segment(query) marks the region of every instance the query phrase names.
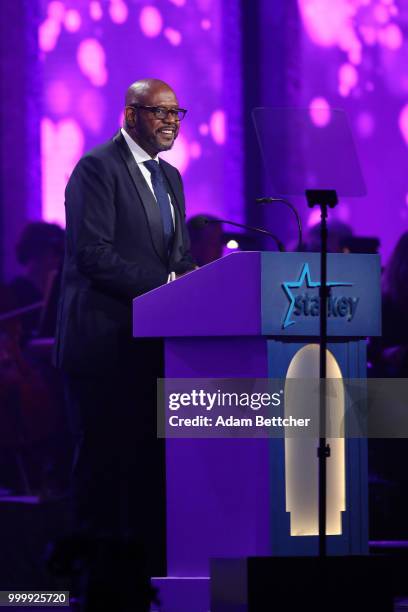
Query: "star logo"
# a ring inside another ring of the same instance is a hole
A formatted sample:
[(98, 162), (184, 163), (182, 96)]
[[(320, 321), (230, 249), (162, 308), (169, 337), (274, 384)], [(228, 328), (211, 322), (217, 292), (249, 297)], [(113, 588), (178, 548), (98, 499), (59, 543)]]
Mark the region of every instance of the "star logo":
[[(295, 297), (290, 289), (297, 289), (301, 287), (305, 281), (308, 288), (315, 288), (320, 287), (321, 283), (316, 281), (311, 280), (310, 268), (308, 263), (304, 263), (298, 280), (296, 281), (282, 283), (282, 287), (290, 302), (288, 308), (282, 327), (284, 329), (294, 324), (297, 321), (291, 320), (291, 318), (295, 304)], [(352, 283), (343, 282), (329, 281), (326, 285), (330, 287), (339, 286), (352, 286)]]

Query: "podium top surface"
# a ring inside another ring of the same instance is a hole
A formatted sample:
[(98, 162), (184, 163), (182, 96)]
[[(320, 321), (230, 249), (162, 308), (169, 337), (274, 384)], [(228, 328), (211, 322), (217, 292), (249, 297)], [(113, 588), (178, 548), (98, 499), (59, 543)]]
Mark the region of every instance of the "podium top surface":
[[(313, 253), (238, 252), (231, 254), (137, 298), (133, 302), (133, 337), (253, 336), (319, 336), (319, 302), (320, 254)], [(380, 335), (381, 327), (380, 260), (378, 255), (344, 254), (328, 254), (328, 282), (330, 289), (328, 308), (328, 337), (360, 337)]]

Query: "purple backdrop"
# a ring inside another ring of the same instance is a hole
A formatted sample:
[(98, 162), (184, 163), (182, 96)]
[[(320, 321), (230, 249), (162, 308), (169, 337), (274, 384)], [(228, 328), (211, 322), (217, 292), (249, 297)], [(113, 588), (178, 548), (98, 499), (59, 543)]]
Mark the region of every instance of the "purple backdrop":
[(43, 95), (41, 129), (42, 171), (42, 215), (45, 220), (64, 222), (63, 193), (67, 179), (75, 163), (84, 152), (112, 136), (121, 124), (124, 94), (129, 84), (140, 78), (155, 77), (167, 81), (176, 91), (181, 106), (188, 109), (179, 137), (172, 151), (162, 156), (178, 167), (184, 177), (189, 215), (206, 211), (240, 220), (243, 214), (242, 181), (242, 138), (239, 15), (238, 3), (234, 0), (161, 0), (151, 1), (113, 0), (107, 1), (53, 0), (43, 3), (42, 20), (39, 29), (39, 45), (43, 70)]
[(301, 44), (302, 67), (301, 72), (301, 103), (307, 107), (328, 105), (335, 108), (344, 108), (349, 115), (368, 189), (367, 198), (343, 200), (334, 215), (351, 224), (356, 234), (378, 236), (381, 240), (384, 259), (388, 256), (400, 234), (408, 228), (408, 2), (404, 0), (297, 0), (302, 25)]
[[(340, 107), (348, 111), (368, 188), (367, 198), (343, 201), (333, 214), (350, 223), (357, 234), (380, 236), (385, 259), (408, 224), (408, 0), (258, 0), (252, 4), (233, 0), (32, 0), (14, 0), (1, 23), (3, 60), (0, 64), (5, 100), (0, 116), (5, 135), (0, 147), (2, 161), (0, 187), (3, 205), (2, 266), (6, 279), (14, 272), (14, 248), (19, 232), (28, 219), (42, 218), (63, 223), (63, 191), (71, 170), (81, 154), (114, 134), (120, 125), (124, 92), (131, 81), (148, 76), (161, 77), (174, 86), (182, 105), (190, 109), (176, 145), (169, 156), (183, 173), (188, 201), (188, 214), (207, 212), (237, 220), (262, 221), (294, 245), (295, 235), (293, 220), (284, 208), (274, 207), (259, 212), (253, 203), (254, 197), (267, 193), (256, 151), (249, 111), (256, 105)], [(305, 223), (312, 223), (318, 211), (309, 212), (302, 198), (298, 202)], [(21, 171), (21, 149), (25, 152), (25, 171)], [(244, 206), (244, 187), (248, 207)], [(41, 165), (38, 149), (41, 144)]]

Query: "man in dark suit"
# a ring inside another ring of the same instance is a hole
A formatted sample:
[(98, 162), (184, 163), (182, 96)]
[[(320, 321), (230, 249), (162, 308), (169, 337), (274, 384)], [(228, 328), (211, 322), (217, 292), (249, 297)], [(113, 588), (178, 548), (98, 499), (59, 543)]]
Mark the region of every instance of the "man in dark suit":
[(129, 589), (134, 589), (129, 550), (145, 550), (150, 560), (148, 572), (165, 575), (165, 510), (164, 447), (156, 432), (156, 379), (162, 374), (161, 346), (152, 341), (132, 341), (132, 299), (195, 268), (189, 249), (189, 239), (185, 224), (185, 207), (182, 182), (178, 169), (157, 157), (158, 153), (171, 148), (179, 132), (180, 122), (186, 111), (180, 108), (174, 91), (162, 81), (150, 79), (133, 83), (126, 95), (124, 126), (112, 140), (88, 153), (77, 164), (66, 187), (66, 247), (56, 339), (55, 364), (65, 371), (70, 412), (78, 435), (78, 450), (75, 462), (73, 496), (77, 528), (100, 553), (98, 561), (93, 555), (89, 576), (88, 601), (84, 610), (103, 609), (136, 610), (127, 600), (110, 602), (108, 591), (114, 599), (117, 581), (126, 592), (125, 575), (129, 574)]

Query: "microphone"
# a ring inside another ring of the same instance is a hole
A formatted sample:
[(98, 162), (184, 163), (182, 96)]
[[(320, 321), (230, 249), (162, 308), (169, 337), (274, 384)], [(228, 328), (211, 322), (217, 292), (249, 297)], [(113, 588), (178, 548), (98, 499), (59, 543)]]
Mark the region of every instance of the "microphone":
[(282, 198), (270, 197), (259, 197), (261, 198), (256, 198), (256, 202), (262, 204), (266, 203), (279, 202), (283, 203), (290, 208), (295, 215), (298, 227), (298, 240), (297, 251), (300, 251), (303, 245), (302, 231), (302, 227), (300, 217), (295, 207), (287, 200)]
[(277, 236), (268, 231), (264, 229), (251, 226), (227, 220), (221, 219), (213, 219), (202, 216), (200, 218), (199, 224), (203, 226), (209, 224), (214, 223), (231, 225), (237, 227), (258, 233), (271, 237), (275, 242), (280, 252), (285, 252), (285, 248), (283, 244)]

